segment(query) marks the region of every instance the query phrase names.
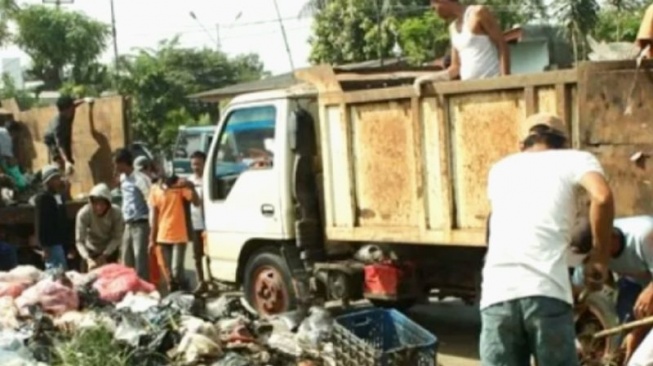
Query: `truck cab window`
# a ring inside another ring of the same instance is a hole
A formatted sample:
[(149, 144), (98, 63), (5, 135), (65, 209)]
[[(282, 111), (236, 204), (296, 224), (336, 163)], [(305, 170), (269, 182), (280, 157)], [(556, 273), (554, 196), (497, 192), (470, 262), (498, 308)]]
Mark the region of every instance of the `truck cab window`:
[(240, 175), (245, 171), (252, 169), (271, 169), (273, 165), (273, 153), (269, 148), (274, 145), (269, 142), (274, 140), (276, 116), (276, 108), (272, 106), (261, 106), (238, 109), (230, 113), (218, 137), (219, 144), (215, 152), (214, 180), (212, 186), (212, 199), (224, 200), (228, 195)]
[(180, 134), (175, 149), (174, 154), (175, 158), (187, 159), (196, 151), (203, 151), (202, 146), (202, 134)]

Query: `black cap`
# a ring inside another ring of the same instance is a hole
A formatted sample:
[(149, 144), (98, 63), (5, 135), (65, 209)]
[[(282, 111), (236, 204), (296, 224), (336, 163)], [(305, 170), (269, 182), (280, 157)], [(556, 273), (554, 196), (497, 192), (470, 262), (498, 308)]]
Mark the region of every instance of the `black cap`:
[(67, 95), (61, 95), (57, 100), (56, 104), (59, 111), (65, 110), (75, 106), (75, 102), (73, 98), (71, 96)]

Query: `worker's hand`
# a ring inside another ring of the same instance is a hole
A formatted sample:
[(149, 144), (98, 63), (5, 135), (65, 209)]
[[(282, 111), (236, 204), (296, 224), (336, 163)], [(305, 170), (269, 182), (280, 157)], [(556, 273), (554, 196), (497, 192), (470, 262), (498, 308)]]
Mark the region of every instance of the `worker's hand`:
[(148, 246), (148, 251), (151, 250), (153, 250), (156, 246), (156, 242), (154, 240), (150, 240)]
[(419, 96), (421, 95), (421, 91), (422, 85), (428, 81), (428, 77), (426, 76), (421, 76), (416, 78), (413, 84), (413, 88), (414, 88), (416, 94)]
[(633, 310), (634, 314), (637, 319), (641, 319), (651, 315), (653, 315), (653, 287), (649, 284), (640, 294), (636, 302)]

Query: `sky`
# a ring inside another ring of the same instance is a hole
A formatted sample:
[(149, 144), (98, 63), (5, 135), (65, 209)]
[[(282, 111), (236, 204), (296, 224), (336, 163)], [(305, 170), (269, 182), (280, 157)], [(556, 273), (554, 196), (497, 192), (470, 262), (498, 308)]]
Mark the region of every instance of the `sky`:
[[(185, 47), (217, 47), (218, 32), (222, 51), (232, 56), (245, 53), (255, 53), (259, 54), (267, 70), (275, 74), (291, 71), (291, 66), (276, 13), (273, 0), (241, 0), (237, 1), (215, 0), (114, 0), (118, 46), (119, 54), (128, 53), (135, 48), (145, 48), (156, 47), (159, 41), (180, 34), (180, 44)], [(296, 68), (306, 66), (310, 48), (308, 41), (310, 35), (312, 19), (308, 18), (299, 19), (298, 14), (306, 0), (277, 0), (290, 47), (293, 63)], [(111, 19), (110, 0), (74, 0), (73, 4), (60, 5), (68, 9), (79, 11), (110, 25)], [(24, 67), (30, 59), (14, 45), (0, 49), (0, 58), (8, 58), (19, 57)], [(101, 59), (106, 62), (113, 60), (113, 43), (109, 42), (109, 46)], [(43, 0), (22, 0), (19, 4), (39, 4)], [(191, 11), (196, 15), (197, 21), (190, 16)]]

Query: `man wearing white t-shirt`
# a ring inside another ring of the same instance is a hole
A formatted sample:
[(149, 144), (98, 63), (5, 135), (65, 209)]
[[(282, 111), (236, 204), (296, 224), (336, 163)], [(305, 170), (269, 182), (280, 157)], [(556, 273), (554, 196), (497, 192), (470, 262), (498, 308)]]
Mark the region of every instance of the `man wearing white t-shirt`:
[[(200, 293), (205, 292), (207, 288), (206, 280), (203, 269), (204, 247), (204, 240), (203, 240), (205, 228), (203, 210), (203, 204), (197, 207), (191, 205), (190, 212), (193, 230), (192, 234), (194, 258), (198, 282), (198, 286), (195, 292)], [(201, 201), (203, 196), (202, 193), (202, 184), (203, 172), (206, 159), (206, 154), (200, 151), (196, 151), (191, 156), (191, 167), (193, 174), (189, 179), (194, 185), (196, 191)]]
[(558, 117), (546, 114), (536, 114), (526, 120), (521, 152), (507, 157), (495, 164), (490, 171), (488, 179), (488, 194), (491, 204), (488, 251), (483, 272), (481, 303), (482, 327), (480, 345), (481, 364), (489, 366), (529, 366), (531, 357), (541, 366), (577, 366), (571, 287), (565, 254), (570, 242), (571, 231), (576, 217), (576, 201), (575, 190), (579, 185), (587, 191), (591, 200), (590, 219), (596, 246), (588, 261), (586, 277), (593, 290), (605, 276), (609, 243), (611, 238), (614, 207), (612, 195), (598, 160), (590, 153), (567, 149), (566, 127)]

